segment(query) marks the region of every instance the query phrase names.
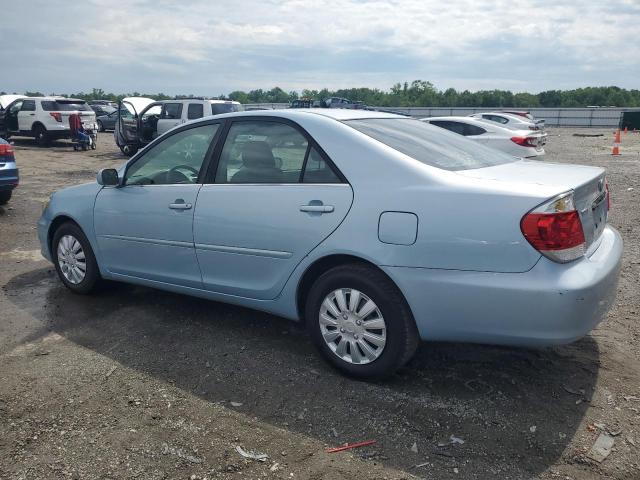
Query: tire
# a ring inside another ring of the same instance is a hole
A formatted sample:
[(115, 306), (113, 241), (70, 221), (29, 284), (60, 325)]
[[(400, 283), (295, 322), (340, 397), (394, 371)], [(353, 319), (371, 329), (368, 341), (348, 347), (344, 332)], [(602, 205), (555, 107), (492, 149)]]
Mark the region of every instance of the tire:
[(41, 147), (45, 147), (49, 145), (50, 139), (46, 129), (41, 125), (35, 125), (33, 128), (33, 134), (37, 145)]
[(120, 146), (120, 149), (123, 154), (130, 157), (136, 154), (138, 149), (134, 147), (127, 145), (123, 145), (125, 146)]
[[(310, 290), (305, 307), (305, 316), (307, 327), (315, 344), (324, 358), (336, 368), (346, 375), (362, 379), (378, 379), (390, 376), (407, 362), (414, 354), (419, 342), (419, 337), (413, 316), (405, 299), (394, 283), (381, 272), (373, 267), (362, 264), (355, 263), (336, 267), (327, 271), (316, 280)], [(347, 308), (352, 301), (357, 303), (354, 307), (340, 310), (339, 292), (342, 292)], [(334, 316), (335, 311), (326, 308), (325, 300), (329, 300), (343, 314)], [(340, 355), (340, 344), (348, 340), (348, 351), (341, 351), (351, 359), (346, 359)], [(340, 323), (333, 324), (322, 320), (322, 316), (337, 319)], [(366, 315), (370, 299), (376, 308)], [(384, 343), (379, 351), (380, 346), (370, 342), (369, 338), (379, 343), (384, 336)], [(325, 336), (329, 338), (336, 337), (334, 342), (325, 341)], [(383, 328), (374, 328), (380, 325), (381, 316)], [(351, 355), (354, 345), (356, 352)], [(359, 317), (358, 311), (365, 315)]]
[(100, 132), (104, 132), (105, 130), (103, 125), (101, 121), (99, 120), (97, 121), (98, 131)]
[[(102, 282), (98, 266), (90, 244), (88, 240), (82, 231), (76, 224), (68, 222), (63, 224), (55, 231), (52, 242), (52, 255), (55, 267), (59, 277), (65, 286), (75, 293), (82, 294), (88, 294), (96, 290)], [(82, 270), (80, 264), (81, 260), (73, 240), (79, 243), (82, 253), (84, 253), (84, 274), (81, 278), (73, 273), (73, 265), (77, 266), (76, 272)], [(76, 252), (75, 263), (71, 257), (67, 257), (64, 261), (64, 251)]]
[(10, 191), (1, 191), (0, 194), (0, 205), (4, 205), (7, 203), (8, 203), (12, 196), (12, 190), (8, 190)]

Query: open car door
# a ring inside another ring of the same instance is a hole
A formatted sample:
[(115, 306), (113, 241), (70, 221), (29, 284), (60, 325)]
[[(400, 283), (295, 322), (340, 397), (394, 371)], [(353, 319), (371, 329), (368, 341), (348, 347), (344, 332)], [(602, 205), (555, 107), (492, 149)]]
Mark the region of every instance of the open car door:
[(139, 148), (143, 145), (140, 138), (139, 119), (139, 112), (141, 112), (149, 105), (155, 101), (145, 97), (126, 97), (119, 102), (118, 109), (118, 114), (114, 131), (115, 142), (124, 154), (130, 156), (136, 153)]

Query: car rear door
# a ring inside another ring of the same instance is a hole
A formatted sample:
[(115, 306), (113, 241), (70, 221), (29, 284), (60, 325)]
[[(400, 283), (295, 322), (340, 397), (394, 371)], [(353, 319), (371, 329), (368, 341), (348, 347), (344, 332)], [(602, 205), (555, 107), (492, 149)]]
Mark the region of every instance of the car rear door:
[(228, 124), (225, 141), (218, 144), (217, 168), (211, 170), (198, 196), (194, 218), (194, 239), (197, 258), (202, 271), (204, 288), (215, 292), (263, 300), (275, 298), (280, 292), (296, 265), (339, 226), (351, 206), (353, 195), (351, 187), (335, 168), (319, 146), (298, 125), (285, 120), (243, 117)]
[(220, 128), (220, 122), (209, 123), (174, 132), (142, 151), (127, 167), (121, 187), (104, 187), (97, 196), (94, 211), (94, 225), (101, 257), (101, 265), (113, 274), (150, 280), (188, 287), (200, 288), (202, 283), (193, 243), (193, 213), (202, 178)]

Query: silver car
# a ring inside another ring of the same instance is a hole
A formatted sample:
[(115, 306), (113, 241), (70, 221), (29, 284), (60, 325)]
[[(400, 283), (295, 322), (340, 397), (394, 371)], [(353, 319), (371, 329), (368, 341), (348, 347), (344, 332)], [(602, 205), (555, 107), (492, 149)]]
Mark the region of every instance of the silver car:
[(614, 300), (622, 253), (621, 236), (607, 224), (609, 198), (604, 169), (520, 160), (418, 120), (380, 112), (337, 109), (289, 110), (224, 114), (180, 125), (152, 142), (118, 170), (101, 170), (97, 182), (68, 188), (53, 194), (37, 227), (43, 255), (54, 263), (62, 283), (76, 293), (90, 293), (101, 280), (116, 280), (241, 305), (304, 322), (323, 356), (341, 371), (364, 379), (389, 375), (411, 358), (420, 340), (462, 341), (531, 346), (572, 342), (589, 332), (603, 317)]

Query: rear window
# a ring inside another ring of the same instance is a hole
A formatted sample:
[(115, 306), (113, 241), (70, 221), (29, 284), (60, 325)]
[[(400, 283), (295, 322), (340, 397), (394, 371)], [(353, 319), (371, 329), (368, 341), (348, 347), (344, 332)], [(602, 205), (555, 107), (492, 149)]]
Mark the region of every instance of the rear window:
[(43, 110), (48, 111), (92, 111), (91, 107), (85, 102), (59, 100), (55, 101), (47, 101), (43, 100), (41, 103)]
[(212, 103), (211, 106), (212, 114), (214, 115), (233, 112), (242, 111), (242, 107), (240, 104), (230, 103)]
[(344, 122), (355, 129), (422, 163), (446, 170), (454, 171), (487, 167), (516, 161), (516, 158), (502, 152), (494, 150), (467, 139), (462, 136), (415, 119), (397, 119), (373, 119), (351, 120)]

